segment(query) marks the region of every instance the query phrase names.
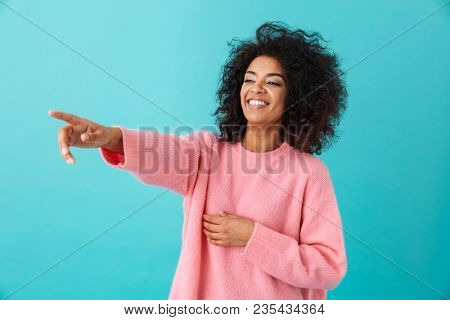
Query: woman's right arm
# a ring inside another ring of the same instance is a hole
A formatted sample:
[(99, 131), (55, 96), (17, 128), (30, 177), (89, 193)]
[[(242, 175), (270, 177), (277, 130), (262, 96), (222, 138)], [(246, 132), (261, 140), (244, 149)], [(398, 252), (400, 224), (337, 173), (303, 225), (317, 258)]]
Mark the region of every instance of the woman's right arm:
[(83, 148), (98, 148), (104, 161), (111, 166), (128, 171), (144, 183), (168, 188), (182, 195), (186, 195), (193, 189), (199, 169), (201, 154), (201, 134), (208, 133), (204, 131), (195, 132), (181, 136), (150, 130), (139, 130), (129, 129), (119, 126), (106, 127), (89, 120), (71, 114), (58, 111), (50, 110), (49, 115), (55, 118), (65, 121), (68, 125), (58, 130), (58, 145), (62, 158), (69, 164), (75, 164), (75, 158), (68, 148), (72, 146)]
[(108, 144), (98, 149), (103, 159), (107, 164), (120, 169), (128, 171), (139, 180), (146, 184), (159, 186), (168, 188), (182, 195), (186, 195), (191, 191), (196, 179), (199, 170), (201, 155), (201, 131), (180, 136), (173, 134), (163, 133), (153, 130), (144, 130), (130, 129), (119, 126), (112, 126), (114, 134), (114, 139)]
[(111, 138), (109, 142), (102, 147), (108, 150), (122, 154), (124, 154), (123, 143), (122, 131), (118, 128), (113, 126), (112, 127), (108, 127), (109, 130), (111, 130)]

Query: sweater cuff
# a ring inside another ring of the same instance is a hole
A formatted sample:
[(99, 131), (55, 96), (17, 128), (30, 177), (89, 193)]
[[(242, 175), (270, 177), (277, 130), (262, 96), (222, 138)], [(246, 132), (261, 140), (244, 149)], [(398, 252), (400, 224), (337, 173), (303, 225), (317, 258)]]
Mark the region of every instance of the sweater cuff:
[(255, 221), (255, 227), (252, 235), (245, 247), (241, 250), (240, 255), (256, 265), (267, 265), (275, 258), (283, 258), (281, 255), (289, 245), (289, 244), (293, 239), (281, 233), (275, 231)]
[(137, 172), (139, 168), (139, 154), (138, 150), (139, 144), (139, 130), (127, 129), (119, 125), (114, 125), (111, 127), (115, 127), (120, 129), (122, 133), (122, 138), (123, 144), (124, 154), (123, 154), (101, 147), (99, 149), (100, 154), (105, 163), (113, 167), (125, 170)]

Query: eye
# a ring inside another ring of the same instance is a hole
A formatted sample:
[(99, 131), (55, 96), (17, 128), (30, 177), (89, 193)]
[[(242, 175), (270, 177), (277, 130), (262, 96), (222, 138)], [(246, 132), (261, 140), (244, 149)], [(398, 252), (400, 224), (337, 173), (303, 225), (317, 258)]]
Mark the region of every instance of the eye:
[[(266, 83), (268, 83), (268, 84), (276, 86), (280, 86), (281, 85), (277, 83), (272, 81), (270, 81)], [(245, 81), (244, 79), (244, 83), (254, 82), (254, 80), (246, 79)]]

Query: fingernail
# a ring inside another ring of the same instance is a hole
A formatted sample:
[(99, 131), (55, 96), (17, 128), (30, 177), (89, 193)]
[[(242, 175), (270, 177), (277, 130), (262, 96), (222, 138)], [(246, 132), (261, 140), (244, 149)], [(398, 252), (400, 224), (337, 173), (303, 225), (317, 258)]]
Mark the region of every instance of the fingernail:
[(63, 155), (67, 154), (68, 150), (66, 147), (63, 147), (62, 150)]

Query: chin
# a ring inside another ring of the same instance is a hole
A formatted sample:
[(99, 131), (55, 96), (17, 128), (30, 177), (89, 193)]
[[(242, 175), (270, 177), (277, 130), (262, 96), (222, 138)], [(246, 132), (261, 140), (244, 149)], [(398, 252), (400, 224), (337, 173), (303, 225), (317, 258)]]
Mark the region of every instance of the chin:
[(267, 120), (264, 119), (260, 117), (253, 117), (249, 116), (251, 117), (246, 117), (247, 121), (247, 125), (262, 125), (267, 123)]

